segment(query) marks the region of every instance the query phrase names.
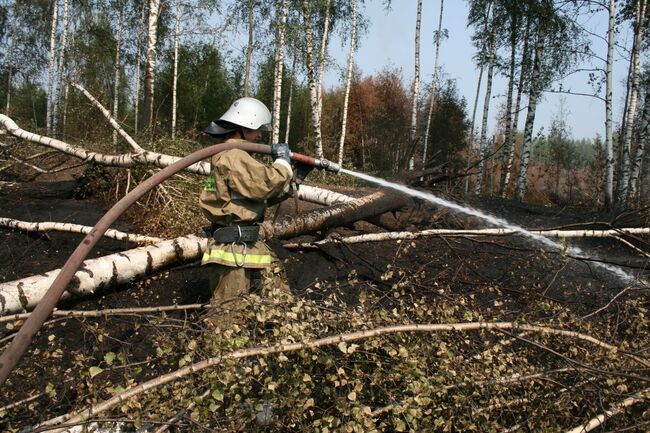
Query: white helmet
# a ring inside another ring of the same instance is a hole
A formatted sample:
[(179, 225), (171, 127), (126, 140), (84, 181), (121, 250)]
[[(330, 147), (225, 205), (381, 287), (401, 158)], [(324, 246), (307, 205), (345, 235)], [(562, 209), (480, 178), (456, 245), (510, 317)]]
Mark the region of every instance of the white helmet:
[(241, 127), (253, 130), (271, 131), (272, 116), (267, 107), (260, 101), (254, 98), (248, 97), (237, 99), (224, 114), (218, 119), (211, 122), (204, 132), (213, 136), (221, 136), (234, 131)]

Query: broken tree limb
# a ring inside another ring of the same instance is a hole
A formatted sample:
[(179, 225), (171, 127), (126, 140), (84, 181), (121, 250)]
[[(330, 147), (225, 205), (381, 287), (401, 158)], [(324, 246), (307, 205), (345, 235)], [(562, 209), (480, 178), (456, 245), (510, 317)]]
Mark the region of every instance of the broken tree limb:
[[(87, 234), (93, 229), (89, 226), (68, 223), (48, 222), (28, 222), (4, 217), (0, 217), (0, 227), (4, 227), (21, 231), (30, 232), (40, 232), (44, 233), (54, 231)], [(125, 241), (142, 244), (147, 243), (153, 243), (162, 242), (164, 238), (153, 237), (128, 233), (112, 229), (108, 229), (103, 236), (121, 241)]]
[(268, 239), (274, 237), (280, 239), (285, 239), (331, 227), (346, 225), (358, 220), (381, 214), (405, 206), (409, 201), (407, 196), (388, 190), (382, 190), (373, 194), (325, 209), (320, 209), (295, 217), (288, 216), (275, 224), (268, 222), (261, 224), (261, 238)]
[(129, 145), (134, 152), (144, 152), (145, 150), (127, 133), (121, 127), (107, 109), (97, 100), (81, 85), (75, 82), (70, 82), (70, 85), (80, 91), (91, 103), (94, 106), (102, 113), (109, 123), (114, 129)]
[(644, 401), (648, 399), (647, 395), (643, 395), (650, 393), (650, 389), (645, 389), (639, 393), (622, 401), (610, 409), (588, 421), (586, 424), (572, 429), (565, 433), (586, 433), (595, 429), (603, 425), (606, 419), (624, 412), (627, 408), (633, 405)]
[[(313, 248), (323, 244), (336, 242), (350, 244), (369, 242), (374, 242), (396, 240), (411, 240), (431, 236), (504, 236), (508, 235), (519, 234), (520, 232), (508, 229), (487, 229), (465, 230), (443, 229), (432, 229), (416, 232), (398, 232), (376, 233), (367, 234), (342, 238), (329, 238), (319, 241), (303, 243), (292, 243), (283, 245), (287, 249), (306, 248)], [(602, 238), (607, 237), (616, 238), (623, 234), (650, 234), (650, 228), (622, 228), (610, 230), (556, 230), (546, 231), (542, 230), (530, 231), (531, 233), (548, 237), (565, 238)]]
[(102, 413), (131, 398), (200, 371), (220, 364), (227, 359), (236, 360), (250, 357), (292, 352), (300, 350), (310, 349), (386, 335), (409, 332), (422, 333), (453, 332), (467, 332), (481, 330), (502, 330), (525, 331), (554, 335), (577, 339), (594, 345), (608, 351), (614, 356), (622, 355), (646, 366), (650, 365), (647, 361), (621, 351), (617, 347), (589, 335), (567, 330), (541, 326), (521, 324), (512, 322), (469, 322), (465, 323), (439, 324), (406, 324), (365, 330), (331, 336), (313, 340), (248, 348), (238, 350), (192, 364), (132, 387), (96, 405), (75, 413), (66, 414), (49, 420), (34, 428), (50, 427), (52, 433), (67, 431), (61, 424), (75, 424)]

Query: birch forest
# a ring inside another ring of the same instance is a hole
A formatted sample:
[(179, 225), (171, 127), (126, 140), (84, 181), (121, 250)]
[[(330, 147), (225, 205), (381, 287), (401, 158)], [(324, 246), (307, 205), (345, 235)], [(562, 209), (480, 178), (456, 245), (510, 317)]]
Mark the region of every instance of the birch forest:
[[(234, 431), (343, 432), (641, 432), (650, 430), (650, 145), (650, 4), (641, 0), (0, 0), (0, 432), (230, 432)], [(269, 164), (270, 144), (287, 142), (293, 152), (311, 156), (335, 171), (313, 170), (305, 180), (293, 176), (292, 197), (268, 208), (258, 234), (278, 256), (264, 272), (251, 271), (250, 292), (237, 298), (235, 309), (214, 301), (206, 267), (199, 264), (211, 238), (198, 199), (211, 170), (210, 155), (230, 148), (202, 131), (241, 97), (256, 97), (270, 109), (272, 120), (260, 143), (245, 143), (243, 149)], [(578, 138), (574, 119), (588, 119), (594, 135)], [(381, 44), (384, 38), (400, 39), (401, 58)], [(451, 69), (458, 58), (472, 74), (469, 81)], [(377, 35), (377, 12), (392, 20)], [(216, 324), (207, 317), (215, 311), (233, 320)], [(374, 69), (367, 64), (367, 47), (382, 66)], [(587, 112), (574, 113), (578, 101), (589, 101)], [(457, 49), (462, 34), (471, 48)], [(452, 18), (463, 9), (462, 24)]]

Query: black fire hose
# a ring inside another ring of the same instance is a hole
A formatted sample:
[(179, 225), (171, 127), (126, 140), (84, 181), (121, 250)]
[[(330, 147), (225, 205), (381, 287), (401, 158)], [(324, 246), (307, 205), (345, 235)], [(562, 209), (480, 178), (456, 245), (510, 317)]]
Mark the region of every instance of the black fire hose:
[[(270, 146), (247, 142), (238, 142), (213, 145), (195, 152), (170, 165), (147, 179), (127, 194), (110, 209), (96, 224), (70, 256), (46, 293), (14, 337), (11, 343), (0, 356), (0, 387), (5, 383), (10, 373), (25, 353), (33, 338), (51, 314), (63, 293), (79, 267), (93, 247), (118, 217), (147, 192), (174, 174), (191, 165), (218, 153), (236, 148), (250, 152), (264, 154), (271, 154)], [(336, 172), (340, 171), (340, 166), (323, 159), (318, 159), (292, 152), (292, 159), (301, 163)]]

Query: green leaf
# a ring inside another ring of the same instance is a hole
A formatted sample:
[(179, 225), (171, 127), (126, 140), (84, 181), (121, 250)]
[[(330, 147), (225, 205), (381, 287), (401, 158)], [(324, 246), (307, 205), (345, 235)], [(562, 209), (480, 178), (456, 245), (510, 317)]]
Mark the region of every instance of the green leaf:
[(90, 377), (93, 378), (104, 371), (100, 368), (95, 366), (96, 367), (91, 367), (89, 370)]
[(104, 361), (109, 365), (111, 365), (113, 362), (116, 356), (115, 353), (111, 352), (107, 352), (104, 357)]

